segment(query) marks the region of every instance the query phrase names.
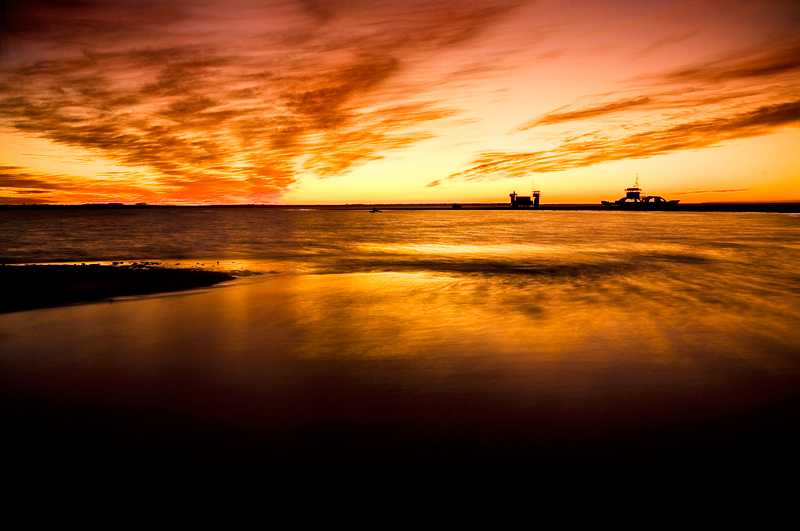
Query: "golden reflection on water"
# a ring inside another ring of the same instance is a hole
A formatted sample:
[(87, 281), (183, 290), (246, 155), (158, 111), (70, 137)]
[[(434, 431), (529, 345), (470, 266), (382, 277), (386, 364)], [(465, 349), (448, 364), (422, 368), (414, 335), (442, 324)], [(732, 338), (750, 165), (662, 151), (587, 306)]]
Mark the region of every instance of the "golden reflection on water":
[(504, 363), (588, 363), (625, 364), (690, 368), (703, 359), (743, 360), (765, 370), (797, 369), (798, 309), (755, 296), (710, 301), (668, 282), (655, 293), (647, 280), (626, 279), (635, 290), (616, 293), (617, 286), (590, 289), (579, 282), (520, 284), (494, 277), (425, 273), (353, 273), (322, 275), (272, 275), (191, 293), (154, 296), (111, 303), (99, 303), (0, 316), (0, 324), (7, 335), (3, 347), (74, 353), (84, 357), (101, 356), (113, 349), (119, 363), (137, 365), (185, 352), (203, 353), (205, 363), (216, 357), (221, 366), (240, 358), (253, 365), (270, 356), (327, 359), (487, 358)]
[(492, 243), (456, 244), (451, 242), (435, 244), (418, 243), (414, 244), (353, 244), (359, 252), (380, 255), (413, 256), (430, 258), (443, 257), (495, 258), (502, 259), (509, 257), (543, 258), (549, 260), (574, 260), (578, 253), (586, 257), (612, 255), (621, 251), (638, 253), (681, 253), (685, 248), (678, 244), (654, 241), (627, 241), (609, 245), (606, 241), (602, 245), (592, 242), (561, 244), (554, 243), (544, 244), (536, 241), (533, 235), (529, 238), (521, 237), (513, 242), (503, 243)]
[[(669, 433), (673, 426), (744, 414), (794, 396), (800, 376), (796, 310), (775, 322), (782, 309), (766, 301), (755, 311), (695, 299), (690, 307), (683, 295), (654, 297), (645, 280), (628, 279), (637, 288), (618, 300), (613, 286), (588, 292), (586, 284), (565, 282), (520, 283), (493, 276), (422, 273), (352, 273), (317, 275), (268, 275), (205, 290), (0, 315), (0, 380), (7, 389), (77, 408), (106, 408), (133, 416), (130, 429), (137, 433), (144, 426), (155, 440), (190, 437), (197, 421), (235, 452), (241, 441), (255, 436), (268, 445), (288, 441), (280, 453), (251, 455), (248, 459), (278, 459), (289, 451), (297, 463), (324, 452), (331, 437), (344, 441), (339, 451), (374, 452), (391, 462), (400, 446), (417, 459), (414, 448), (468, 448), (478, 456), (484, 447), (515, 448), (509, 460), (548, 459), (548, 454), (528, 454), (519, 448), (565, 448), (567, 459), (584, 458), (605, 445), (625, 453), (640, 446), (616, 446), (625, 433)], [(147, 428), (153, 415), (169, 420), (166, 428)], [(387, 442), (370, 446), (376, 433), (384, 433)]]
[[(526, 445), (579, 440), (584, 451), (632, 432), (646, 434), (659, 425), (658, 438), (683, 424), (688, 441), (708, 419), (751, 418), (741, 429), (720, 427), (718, 442), (755, 431), (764, 408), (773, 407), (772, 428), (796, 421), (800, 384), (800, 300), (794, 243), (797, 229), (794, 219), (747, 216), (663, 216), (652, 228), (637, 224), (655, 216), (591, 215), (539, 216), (536, 223), (491, 214), (496, 223), (463, 240), (459, 230), (477, 230), (467, 221), (442, 214), (413, 215), (396, 218), (406, 226), (401, 232), (373, 233), (381, 218), (359, 218), (358, 230), (347, 234), (318, 232), (296, 244), (298, 254), (270, 248), (261, 257), (220, 259), (219, 269), (257, 273), (208, 289), (0, 315), (0, 388), (24, 405), (27, 396), (55, 403), (101, 405), (116, 411), (140, 411), (145, 426), (154, 410), (171, 422), (198, 419), (218, 435), (235, 425), (272, 443), (274, 434), (286, 435), (284, 450), (303, 444), (317, 452), (326, 449), (329, 436), (352, 442), (385, 432), (390, 460), (397, 440), (436, 447), (442, 433), (452, 433), (462, 448), (481, 448), (485, 441), (519, 444), (514, 460), (527, 458)], [(457, 226), (437, 240), (436, 233), (417, 239), (416, 226), (424, 221), (449, 220)], [(549, 235), (539, 244), (527, 244), (535, 231)]]

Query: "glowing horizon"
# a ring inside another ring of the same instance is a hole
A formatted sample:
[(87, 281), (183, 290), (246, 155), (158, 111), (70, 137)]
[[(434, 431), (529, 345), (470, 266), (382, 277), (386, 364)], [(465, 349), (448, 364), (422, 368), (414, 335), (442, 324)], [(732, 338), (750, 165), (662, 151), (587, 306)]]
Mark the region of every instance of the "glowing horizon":
[(527, 195), (534, 182), (545, 203), (589, 203), (618, 198), (638, 173), (644, 191), (683, 201), (800, 201), (800, 6), (794, 1), (647, 2), (486, 0), (405, 0), (388, 5), (374, 0), (220, 1), (6, 1), (0, 44), (0, 204), (112, 202), (162, 204), (284, 203), (288, 204), (504, 202), (510, 190)]

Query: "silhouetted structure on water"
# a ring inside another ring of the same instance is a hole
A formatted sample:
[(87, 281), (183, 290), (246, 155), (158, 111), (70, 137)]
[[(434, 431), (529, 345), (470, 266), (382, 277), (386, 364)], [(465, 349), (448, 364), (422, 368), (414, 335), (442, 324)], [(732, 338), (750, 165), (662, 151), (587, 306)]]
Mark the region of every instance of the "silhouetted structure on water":
[(638, 185), (638, 172), (634, 187), (626, 188), (626, 196), (615, 201), (600, 201), (604, 206), (609, 208), (650, 210), (671, 208), (678, 204), (680, 200), (667, 200), (660, 196), (651, 196), (643, 195), (642, 189)]
[(524, 207), (528, 207), (532, 206), (535, 208), (539, 207), (540, 194), (540, 190), (533, 190), (532, 196), (521, 196), (517, 195), (515, 191), (510, 194), (510, 203), (512, 208)]

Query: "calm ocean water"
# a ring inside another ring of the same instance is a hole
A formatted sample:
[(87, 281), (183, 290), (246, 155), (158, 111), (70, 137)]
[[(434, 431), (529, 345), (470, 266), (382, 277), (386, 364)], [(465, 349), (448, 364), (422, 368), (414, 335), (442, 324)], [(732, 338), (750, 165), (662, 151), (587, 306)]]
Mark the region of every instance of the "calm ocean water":
[(800, 378), (800, 219), (797, 215), (700, 213), (393, 211), (382, 212), (236, 209), (168, 209), (124, 211), (0, 212), (0, 259), (6, 263), (156, 261), (175, 267), (221, 268), (242, 278), (212, 289), (0, 315), (0, 349), (5, 400), (19, 411), (37, 411), (35, 429), (49, 431), (62, 404), (84, 429), (72, 435), (81, 441), (136, 435), (134, 449), (171, 456), (190, 437), (197, 459), (239, 460), (269, 466), (323, 463), (488, 463), (513, 461), (539, 465), (670, 459), (721, 452), (760, 452), (796, 428)]

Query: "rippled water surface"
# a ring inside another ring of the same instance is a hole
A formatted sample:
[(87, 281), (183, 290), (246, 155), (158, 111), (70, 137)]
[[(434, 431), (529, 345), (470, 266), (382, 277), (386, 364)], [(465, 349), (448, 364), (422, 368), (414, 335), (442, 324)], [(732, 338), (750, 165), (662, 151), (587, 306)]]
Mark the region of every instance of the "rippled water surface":
[(52, 418), (73, 415), (85, 426), (75, 437), (80, 441), (142, 432), (133, 449), (169, 455), (191, 434), (197, 458), (227, 461), (234, 455), (266, 466), (317, 463), (407, 463), (522, 462), (540, 465), (621, 460), (654, 460), (701, 454), (737, 440), (736, 452), (758, 452), (796, 427), (800, 380), (800, 217), (778, 214), (456, 211), (284, 211), (260, 209), (168, 209), (119, 211), (0, 212), (0, 260), (10, 263), (149, 260), (175, 267), (225, 268), (242, 278), (213, 289), (0, 315), (0, 348), (7, 401), (30, 413), (38, 430), (55, 430)]

